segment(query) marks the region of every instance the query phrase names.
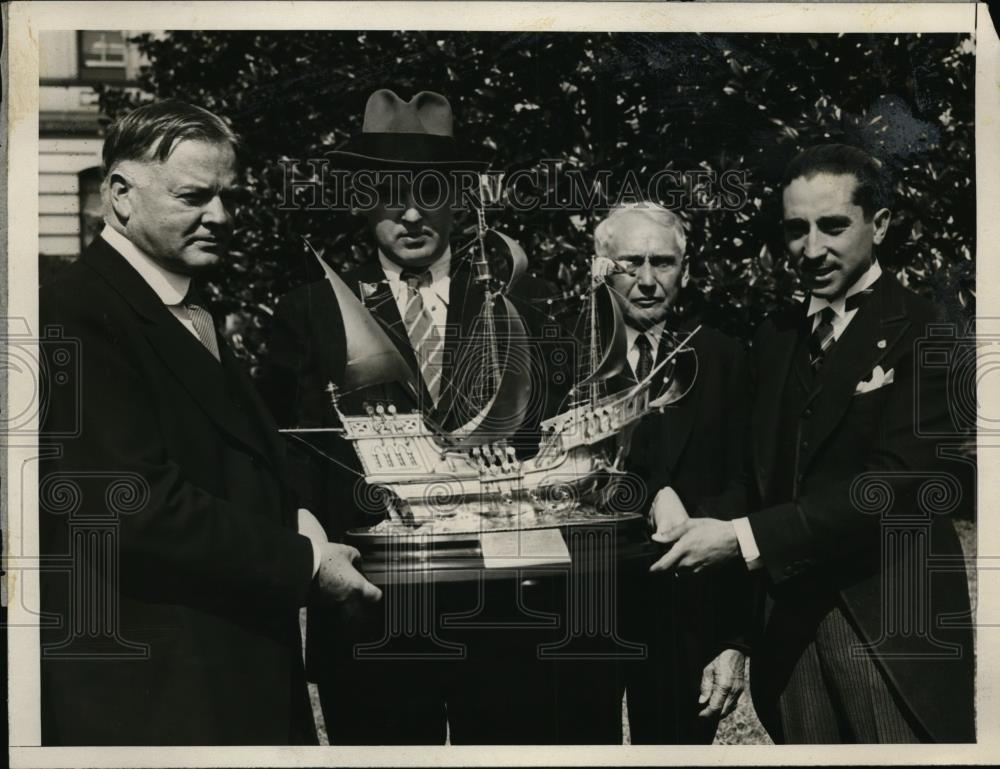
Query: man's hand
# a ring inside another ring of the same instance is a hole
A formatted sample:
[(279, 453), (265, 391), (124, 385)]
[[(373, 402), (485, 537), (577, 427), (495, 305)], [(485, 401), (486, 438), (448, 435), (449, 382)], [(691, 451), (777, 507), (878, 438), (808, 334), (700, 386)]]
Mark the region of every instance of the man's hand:
[(611, 275), (623, 271), (617, 262), (607, 257), (595, 257), (592, 261), (591, 269), (592, 277), (594, 281), (605, 279)]
[(657, 533), (651, 538), (655, 541), (665, 543), (676, 540), (668, 552), (650, 567), (650, 571), (660, 571), (671, 570), (698, 573), (707, 568), (716, 566), (740, 555), (738, 540), (732, 522), (709, 518), (693, 518), (681, 526), (674, 527), (669, 535)]
[(704, 668), (698, 705), (705, 705), (699, 713), (699, 717), (723, 719), (734, 710), (744, 687), (745, 655), (736, 649), (726, 649)]
[(676, 493), (671, 487), (667, 486), (660, 489), (652, 503), (651, 517), (655, 527), (654, 540), (664, 542), (672, 542), (678, 537), (672, 535), (675, 530), (681, 531), (683, 526), (689, 521), (689, 516), (682, 502)]
[(322, 545), (320, 566), (315, 578), (317, 587), (321, 595), (328, 601), (340, 604), (345, 603), (374, 603), (380, 600), (382, 596), (381, 590), (366, 579), (356, 567), (361, 559), (360, 553), (356, 548), (346, 545), (328, 542)]

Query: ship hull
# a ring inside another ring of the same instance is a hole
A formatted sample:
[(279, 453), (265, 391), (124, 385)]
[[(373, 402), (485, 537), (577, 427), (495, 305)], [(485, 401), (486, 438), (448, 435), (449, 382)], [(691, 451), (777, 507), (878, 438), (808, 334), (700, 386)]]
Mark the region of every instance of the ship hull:
[(398, 414), (384, 407), (365, 416), (341, 416), (346, 438), (352, 441), (369, 484), (389, 511), (389, 519), (375, 527), (380, 531), (392, 530), (398, 534), (432, 531), (439, 534), (457, 534), (518, 529), (588, 522), (596, 515), (614, 516), (614, 499), (631, 500), (639, 490), (618, 468), (625, 454), (632, 425), (647, 411), (648, 393), (644, 387), (631, 391), (572, 408), (542, 424), (543, 435), (537, 455), (521, 462), (505, 444), (487, 444), (459, 450), (444, 445), (435, 434), (426, 429), (418, 413)]
[[(366, 578), (378, 585), (473, 583), (483, 580), (505, 580), (573, 573), (578, 577), (588, 572), (605, 572), (609, 569), (620, 570), (631, 566), (644, 571), (662, 552), (662, 547), (650, 541), (646, 518), (637, 514), (617, 514), (548, 521), (543, 527), (519, 529), (515, 532), (487, 531), (464, 533), (425, 532), (405, 534), (359, 530), (348, 533), (346, 541), (361, 551)], [(511, 553), (508, 558), (496, 558), (498, 548)]]

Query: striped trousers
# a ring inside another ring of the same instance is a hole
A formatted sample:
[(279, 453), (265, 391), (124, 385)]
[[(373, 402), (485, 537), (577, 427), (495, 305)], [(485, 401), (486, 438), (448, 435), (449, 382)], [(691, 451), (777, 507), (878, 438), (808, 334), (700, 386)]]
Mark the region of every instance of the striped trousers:
[(863, 648), (861, 639), (839, 606), (835, 605), (819, 618), (812, 640), (805, 644), (800, 655), (790, 666), (787, 681), (777, 697), (777, 722), (767, 726), (775, 742), (794, 744), (867, 743), (916, 743), (928, 741), (888, 684), (877, 664)]

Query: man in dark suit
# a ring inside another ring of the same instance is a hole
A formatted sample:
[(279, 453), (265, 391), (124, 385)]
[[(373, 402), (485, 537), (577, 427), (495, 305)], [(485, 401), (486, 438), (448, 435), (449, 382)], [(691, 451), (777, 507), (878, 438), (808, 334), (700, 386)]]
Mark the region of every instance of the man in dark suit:
[(131, 111), (110, 129), (103, 148), (105, 228), (83, 255), (40, 292), (41, 322), (47, 336), (77, 345), (74, 367), (56, 355), (48, 362), (70, 377), (52, 382), (41, 431), (50, 456), (40, 476), (41, 550), (48, 567), (43, 574), (42, 609), (46, 613), (41, 652), (42, 740), (45, 745), (308, 744), (316, 740), (302, 665), (298, 611), (312, 591), (330, 601), (377, 600), (381, 593), (354, 569), (358, 551), (328, 542), (307, 510), (298, 510), (284, 476), (284, 445), (264, 405), (216, 328), (197, 290), (198, 277), (225, 257), (233, 228), (232, 205), (237, 183), (236, 137), (220, 118), (196, 106), (165, 100)]
[[(468, 363), (482, 346), (473, 332), (485, 295), (474, 274), (469, 255), (455, 255), (450, 242), (456, 204), (451, 172), (479, 171), (487, 165), (462, 153), (453, 136), (451, 105), (438, 93), (420, 92), (407, 102), (391, 91), (379, 90), (367, 102), (363, 133), (332, 154), (335, 162), (350, 169), (360, 190), (362, 177), (374, 192), (370, 206), (359, 206), (378, 251), (375, 258), (342, 276), (390, 337), (411, 370), (419, 392), (416, 398), (391, 385), (381, 392), (401, 410), (419, 410), (446, 430), (472, 417)], [(511, 660), (511, 634), (479, 633), (466, 647), (462, 660), (400, 659), (400, 653), (365, 660), (355, 659), (355, 643), (376, 642), (384, 632), (385, 616), (370, 616), (369, 635), (338, 632), (342, 617), (319, 609), (308, 613), (307, 670), (318, 683), (327, 729), (332, 744), (443, 744), (449, 733), (452, 743), (540, 741), (542, 735), (527, 734), (531, 703), (509, 703), (515, 691), (522, 693), (520, 661)], [(345, 329), (332, 286), (326, 279), (293, 290), (278, 302), (264, 379), (279, 423), (293, 428), (334, 428), (338, 421), (326, 390), (328, 383), (342, 384), (345, 364)], [(384, 516), (384, 507), (372, 498), (350, 444), (330, 434), (311, 433), (308, 450), (295, 440), (299, 483), (333, 540), (352, 528), (372, 526)], [(435, 586), (427, 604), (414, 610), (430, 613), (426, 650), (432, 657), (436, 642), (444, 637), (441, 614), (475, 609), (482, 586), (488, 604), (513, 604), (513, 596), (493, 596), (512, 587), (510, 579), (504, 585)], [(544, 319), (536, 308), (547, 292), (540, 283), (525, 277), (511, 298), (535, 338), (541, 338)], [(339, 407), (347, 411), (360, 409), (371, 391), (343, 395)], [(555, 392), (529, 406), (526, 423), (537, 423)], [(538, 444), (529, 426), (512, 440), (520, 452)], [(434, 190), (416, 184), (418, 178), (434, 178)], [(344, 690), (353, 692), (349, 701), (340, 696)]]
[[(808, 148), (789, 165), (783, 184), (784, 236), (809, 298), (763, 323), (753, 343), (757, 393), (752, 417), (754, 478), (759, 510), (737, 521), (693, 520), (663, 538), (677, 540), (659, 567), (696, 571), (733, 559), (767, 572), (768, 588), (765, 631), (751, 665), (751, 686), (758, 713), (773, 738), (781, 743), (973, 741), (973, 654), (967, 587), (961, 549), (951, 522), (941, 515), (959, 503), (961, 487), (939, 454), (939, 436), (950, 433), (946, 399), (947, 365), (928, 365), (920, 351), (939, 315), (936, 307), (903, 288), (874, 258), (874, 248), (884, 240), (890, 218), (887, 188), (877, 163), (866, 153), (841, 144)], [(932, 571), (930, 558), (949, 561), (948, 570)]]
[[(646, 416), (634, 433), (626, 468), (641, 480), (653, 525), (661, 532), (688, 509), (697, 516), (740, 513), (744, 499), (743, 435), (749, 412), (748, 375), (744, 352), (738, 343), (713, 329), (702, 327), (687, 344), (692, 349), (661, 365), (698, 324), (678, 314), (678, 299), (687, 273), (686, 234), (678, 215), (651, 202), (616, 208), (595, 229), (596, 273), (604, 274), (626, 320), (628, 367), (608, 384), (611, 390), (630, 388), (654, 373), (653, 397), (663, 394), (671, 387), (685, 395), (661, 412)], [(616, 686), (604, 706), (602, 741), (621, 742), (620, 702), (626, 693), (631, 741), (635, 744), (712, 743), (720, 719), (732, 711), (743, 689), (748, 626), (753, 611), (748, 581), (731, 568), (725, 572), (679, 580), (659, 572), (626, 582), (622, 601), (624, 638), (646, 644), (647, 658), (637, 662), (623, 661), (614, 666)]]

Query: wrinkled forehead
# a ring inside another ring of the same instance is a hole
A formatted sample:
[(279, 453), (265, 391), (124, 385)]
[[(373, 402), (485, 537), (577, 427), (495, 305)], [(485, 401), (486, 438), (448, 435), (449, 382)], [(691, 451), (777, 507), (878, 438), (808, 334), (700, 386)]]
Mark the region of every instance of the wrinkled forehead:
[(178, 142), (172, 149), (169, 156), (161, 163), (155, 160), (149, 161), (156, 167), (155, 171), (174, 181), (188, 181), (206, 186), (227, 186), (234, 182), (237, 172), (236, 154), (231, 146), (227, 143), (191, 139)]
[(213, 142), (197, 139), (180, 140), (172, 147), (169, 155), (163, 161), (156, 156), (156, 143), (140, 157), (120, 159), (109, 169), (105, 181), (117, 170), (125, 172), (142, 186), (155, 182), (172, 187), (188, 182), (194, 185), (214, 188), (234, 186), (238, 176), (238, 164), (234, 148), (227, 142)]
[(682, 242), (683, 234), (677, 227), (652, 217), (641, 211), (622, 211), (606, 221), (603, 233), (607, 249), (615, 255), (667, 254), (680, 255), (683, 250)]

